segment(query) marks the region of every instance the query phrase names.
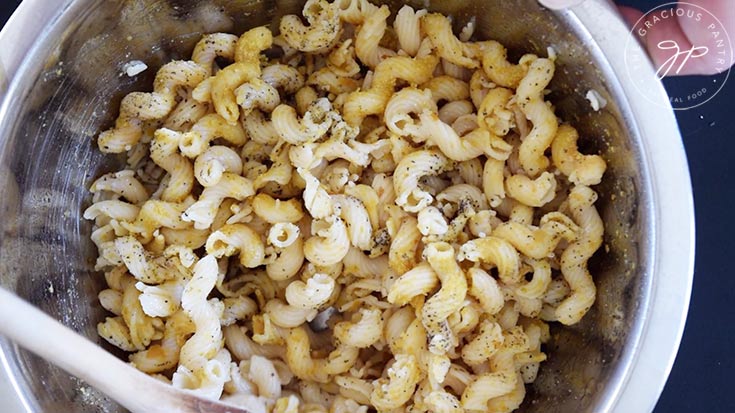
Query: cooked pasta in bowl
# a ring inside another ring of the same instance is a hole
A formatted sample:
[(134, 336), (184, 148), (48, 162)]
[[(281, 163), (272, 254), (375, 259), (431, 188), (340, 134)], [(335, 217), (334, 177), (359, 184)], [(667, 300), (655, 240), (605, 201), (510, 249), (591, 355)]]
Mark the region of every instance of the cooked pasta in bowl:
[[(91, 1), (62, 2), (65, 36), (50, 37), (30, 54), (46, 58), (35, 83), (16, 75), (5, 99), (3, 157), (26, 150), (35, 157), (8, 163), (2, 174), (9, 190), (2, 247), (3, 284), (61, 318), (142, 371), (172, 385), (258, 412), (496, 412), (560, 410), (609, 411), (650, 408), (661, 387), (642, 397), (625, 396), (635, 381), (666, 380), (633, 362), (644, 354), (666, 370), (678, 344), (691, 281), (691, 253), (686, 243), (668, 246), (658, 241), (682, 217), (659, 209), (661, 199), (678, 199), (691, 208), (690, 192), (655, 180), (653, 156), (684, 157), (653, 151), (639, 138), (657, 126), (676, 128), (669, 111), (648, 108), (647, 115), (661, 122), (650, 126), (634, 116), (642, 98), (629, 95), (579, 19), (618, 18), (604, 3), (556, 15), (530, 2), (382, 5), (363, 0), (309, 0), (303, 3), (129, 1), (114, 5)], [(32, 372), (50, 367), (23, 352), (4, 346), (4, 359), (26, 406), (37, 411), (119, 409), (94, 390), (57, 370), (54, 396), (40, 394)], [(670, 295), (653, 281), (677, 261), (681, 315), (663, 334), (645, 324), (671, 315), (655, 305)], [(37, 91), (13, 108), (11, 102), (22, 90)], [(24, 122), (11, 122), (8, 116), (19, 104)], [(22, 133), (43, 140), (37, 147), (16, 137)], [(584, 97), (589, 90), (601, 97), (594, 109)]]

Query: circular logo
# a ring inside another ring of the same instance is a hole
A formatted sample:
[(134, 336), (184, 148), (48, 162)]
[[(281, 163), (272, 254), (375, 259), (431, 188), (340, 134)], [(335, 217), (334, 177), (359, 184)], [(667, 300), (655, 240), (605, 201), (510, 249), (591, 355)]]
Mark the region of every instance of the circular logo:
[[(691, 86), (681, 95), (669, 94), (669, 101), (673, 110), (687, 110), (703, 105), (714, 97), (725, 85), (730, 73), (730, 66), (733, 61), (733, 49), (730, 37), (720, 20), (713, 14), (700, 6), (680, 1), (661, 5), (651, 10), (638, 20), (634, 25), (625, 48), (625, 62), (629, 78), (640, 92), (650, 101), (656, 103), (661, 101), (655, 97), (660, 96), (660, 89), (654, 85), (646, 84), (644, 79), (637, 75), (649, 62), (648, 57), (635, 52), (631, 44), (637, 41), (646, 47), (651, 55), (655, 55), (656, 74), (661, 79), (666, 76), (691, 74), (691, 68), (704, 67), (711, 71), (720, 73), (712, 76), (698, 76), (686, 83)], [(688, 33), (697, 33), (691, 39), (684, 35), (681, 30), (667, 30), (681, 26)]]

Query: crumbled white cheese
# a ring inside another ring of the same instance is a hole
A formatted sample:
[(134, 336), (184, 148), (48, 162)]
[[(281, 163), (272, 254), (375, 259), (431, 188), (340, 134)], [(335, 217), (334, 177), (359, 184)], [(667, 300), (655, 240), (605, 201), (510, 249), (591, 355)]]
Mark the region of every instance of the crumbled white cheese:
[(594, 111), (598, 111), (606, 106), (608, 102), (595, 90), (593, 89), (588, 91), (585, 97), (589, 102)]
[(137, 60), (133, 60), (123, 65), (123, 70), (129, 77), (133, 77), (145, 71), (148, 67), (144, 62)]
[(557, 57), (557, 54), (555, 50), (552, 46), (548, 46), (547, 49), (547, 54), (549, 59), (553, 61), (555, 61)]

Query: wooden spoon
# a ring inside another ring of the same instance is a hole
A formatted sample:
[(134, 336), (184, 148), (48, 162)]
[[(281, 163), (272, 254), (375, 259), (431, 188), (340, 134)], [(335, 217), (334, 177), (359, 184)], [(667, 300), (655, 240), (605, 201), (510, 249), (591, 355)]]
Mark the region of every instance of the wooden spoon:
[(179, 389), (153, 378), (125, 363), (84, 337), (71, 330), (33, 306), (0, 286), (0, 333), (25, 348), (94, 386), (134, 413), (249, 413), (245, 410), (216, 401), (202, 398), (190, 391)]

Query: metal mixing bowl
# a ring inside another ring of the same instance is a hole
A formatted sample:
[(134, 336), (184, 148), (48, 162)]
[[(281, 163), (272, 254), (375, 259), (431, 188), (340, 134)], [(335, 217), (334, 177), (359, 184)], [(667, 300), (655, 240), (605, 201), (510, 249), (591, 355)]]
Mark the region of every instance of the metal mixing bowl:
[[(677, 126), (663, 89), (650, 64), (644, 64), (637, 74), (648, 88), (646, 100), (627, 77), (622, 53), (629, 33), (613, 5), (603, 0), (590, 0), (571, 10), (553, 13), (538, 6), (535, 0), (457, 0), (430, 2), (431, 9), (453, 15), (458, 26), (476, 15), (479, 38), (494, 38), (506, 44), (517, 58), (523, 50), (546, 55), (546, 47), (552, 44), (558, 55), (558, 68), (550, 95), (558, 114), (580, 130), (585, 150), (601, 152), (609, 165), (598, 204), (606, 224), (605, 244), (591, 262), (599, 293), (596, 304), (580, 324), (570, 328), (553, 327), (548, 359), (521, 409), (525, 412), (651, 412), (671, 367), (681, 337), (691, 290), (694, 234), (692, 196), (687, 164)], [(113, 123), (121, 97), (130, 91), (150, 89), (155, 69), (170, 59), (187, 58), (203, 32), (225, 30), (237, 33), (300, 10), (299, 1), (285, 0), (240, 1), (222, 0), (25, 0), (0, 35), (0, 188), (0, 284), (12, 290), (82, 334), (109, 348), (96, 334), (95, 325), (105, 316), (95, 296), (103, 286), (103, 278), (92, 270), (96, 252), (89, 238), (91, 225), (80, 216), (91, 200), (87, 189), (96, 176), (119, 168), (123, 159), (100, 155), (94, 137)], [(0, 340), (0, 360), (28, 412), (120, 412), (121, 408), (85, 384), (6, 341)], [(151, 69), (133, 79), (121, 74), (123, 64), (134, 59), (145, 61)], [(595, 113), (583, 95), (594, 88), (610, 103)], [(645, 62), (643, 51), (633, 42), (629, 53)]]

